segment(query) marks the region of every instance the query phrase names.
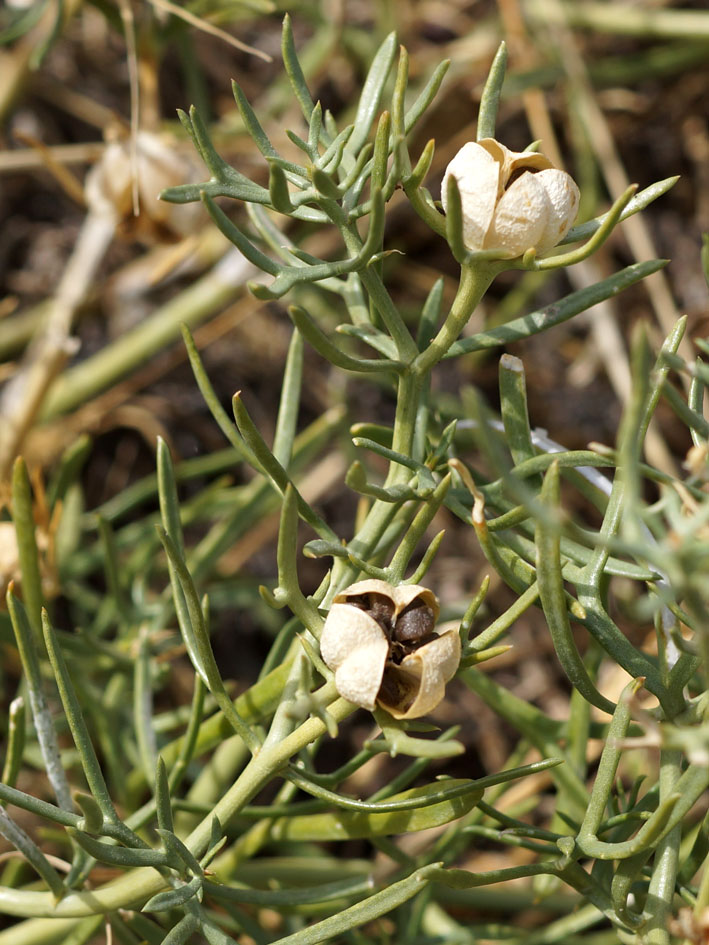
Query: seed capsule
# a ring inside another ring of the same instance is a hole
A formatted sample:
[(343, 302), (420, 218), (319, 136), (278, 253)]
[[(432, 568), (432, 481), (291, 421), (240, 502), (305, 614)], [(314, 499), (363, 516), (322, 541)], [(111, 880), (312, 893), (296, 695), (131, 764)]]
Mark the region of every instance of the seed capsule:
[(456, 631), (436, 632), (435, 624), (439, 611), (438, 601), (432, 591), (417, 585), (394, 586), (379, 580), (366, 580), (352, 585), (336, 595), (324, 627), (320, 643), (323, 660), (335, 673), (335, 683), (340, 694), (351, 702), (372, 710), (377, 703), (396, 718), (416, 718), (432, 710), (443, 698), (446, 684), (456, 672), (460, 659), (460, 638)]

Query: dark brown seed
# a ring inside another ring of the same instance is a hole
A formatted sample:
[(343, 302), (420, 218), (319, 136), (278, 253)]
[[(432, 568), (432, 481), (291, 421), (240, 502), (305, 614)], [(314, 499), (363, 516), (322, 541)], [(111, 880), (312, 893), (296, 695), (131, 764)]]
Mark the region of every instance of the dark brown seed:
[(373, 592), (349, 596), (345, 599), (347, 604), (365, 611), (377, 622), (388, 637), (390, 637), (395, 606), (392, 600), (385, 595)]
[(377, 698), (389, 705), (396, 706), (401, 701), (407, 690), (393, 674), (389, 674), (385, 671)]
[(435, 623), (435, 618), (432, 609), (419, 599), (410, 604), (399, 616), (394, 627), (393, 640), (402, 643), (417, 643), (432, 635)]
[(394, 612), (394, 604), (392, 600), (384, 595), (375, 593), (369, 593), (369, 604), (366, 609), (373, 618), (381, 627), (389, 637), (391, 633), (392, 623)]

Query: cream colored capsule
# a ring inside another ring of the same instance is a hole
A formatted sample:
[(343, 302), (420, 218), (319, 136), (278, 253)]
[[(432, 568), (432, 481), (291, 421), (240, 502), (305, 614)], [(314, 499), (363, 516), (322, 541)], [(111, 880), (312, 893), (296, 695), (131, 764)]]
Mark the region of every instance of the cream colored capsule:
[(460, 639), (456, 631), (439, 632), (434, 628), (439, 612), (438, 600), (433, 592), (419, 585), (400, 585), (395, 587), (381, 580), (369, 579), (350, 586), (336, 595), (324, 627), (320, 643), (323, 660), (334, 671), (336, 686), (342, 697), (372, 711), (377, 703), (398, 719), (415, 718), (430, 712), (443, 698), (446, 684), (456, 672), (460, 659)]
[(555, 168), (544, 154), (529, 151), (513, 152), (493, 138), (465, 144), (448, 165), (442, 182), (442, 204), (447, 208), (447, 181), (452, 174), (456, 179), (461, 198), (464, 243), (470, 251), (499, 249), (500, 258), (514, 258), (533, 248), (539, 255), (548, 252), (567, 234), (577, 214), (580, 196), (577, 185), (567, 173)]
[[(116, 139), (109, 142), (100, 160), (88, 173), (85, 183), (86, 202), (93, 212), (111, 215), (126, 236), (142, 238), (148, 242), (174, 240), (191, 235), (198, 227), (204, 211), (200, 203), (174, 204), (159, 201), (158, 196), (163, 189), (198, 179), (198, 170), (192, 158), (176, 149), (174, 140), (168, 136), (139, 130), (133, 144), (129, 138)], [(133, 214), (134, 176), (137, 177), (137, 192), (140, 212), (136, 218)]]

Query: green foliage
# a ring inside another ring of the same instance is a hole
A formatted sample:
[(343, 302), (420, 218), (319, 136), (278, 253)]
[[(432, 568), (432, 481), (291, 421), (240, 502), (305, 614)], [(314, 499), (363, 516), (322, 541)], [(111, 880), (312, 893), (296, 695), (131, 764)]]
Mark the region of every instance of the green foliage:
[[(223, 161), (197, 108), (180, 117), (210, 175), (203, 184), (172, 187), (162, 198), (176, 202), (201, 200), (220, 231), (271, 281), (250, 286), (258, 299), (290, 298), (293, 333), (272, 447), (237, 393), (233, 424), (212, 389), (188, 329), (183, 333), (197, 382), (231, 448), (209, 459), (211, 473), (244, 462), (256, 475), (243, 486), (214, 485), (213, 502), (223, 513), (193, 548), (185, 538), (187, 526), (204, 523), (199, 497), (179, 502), (180, 483), (206, 469), (207, 458), (174, 467), (165, 442), (158, 446), (157, 477), (103, 509), (95, 543), (75, 551), (66, 579), (78, 583), (97, 559), (104, 561), (108, 596), (76, 598), (76, 636), (57, 632), (44, 609), (27, 473), (19, 460), (12, 483), (24, 603), (9, 589), (7, 602), (37, 740), (32, 762), (46, 769), (56, 801), (42, 800), (16, 787), (20, 756), (27, 750), (20, 705), (14, 709), (0, 800), (49, 823), (69, 870), (66, 876), (2, 807), (0, 831), (39, 876), (0, 888), (0, 911), (44, 921), (0, 932), (0, 945), (53, 941), (56, 918), (67, 940), (88, 941), (105, 913), (120, 941), (229, 943), (243, 935), (269, 942), (251, 906), (276, 907), (284, 918), (278, 944), (386, 940), (373, 921), (388, 915), (396, 942), (476, 941), (446, 905), (471, 901), (474, 888), (530, 876), (563, 884), (577, 913), (550, 925), (534, 942), (564, 941), (603, 920), (623, 942), (663, 943), (678, 902), (707, 906), (707, 826), (688, 817), (707, 789), (707, 543), (705, 365), (678, 355), (685, 322), (675, 326), (654, 360), (644, 335), (635, 337), (633, 393), (612, 454), (556, 449), (530, 428), (523, 364), (507, 354), (500, 359), (500, 419), (491, 417), (474, 391), (462, 396), (454, 418), (433, 407), (430, 379), (439, 362), (529, 338), (581, 313), (662, 267), (657, 260), (631, 266), (538, 312), (459, 338), (492, 281), (504, 268), (551, 269), (584, 260), (624, 217), (643, 208), (669, 185), (624, 193), (604, 217), (574, 228), (565, 241), (588, 240), (582, 248), (537, 261), (532, 252), (511, 261), (465, 249), (459, 188), (451, 177), (445, 219), (424, 184), (433, 146), (413, 162), (407, 141), (440, 87), (446, 66), (440, 66), (407, 109), (408, 58), (390, 34), (373, 58), (352, 123), (341, 130), (309, 92), (287, 17), (282, 34), (284, 67), (307, 124), (307, 137), (291, 134), (302, 164), (279, 155), (238, 85), (233, 90), (241, 118), (268, 166), (268, 187), (253, 182)], [(444, 507), (472, 528), (491, 567), (518, 596), (507, 612), (478, 630), (488, 581), (458, 620), (463, 647), (459, 678), (520, 734), (518, 758), (484, 779), (433, 777), (428, 766), (464, 751), (453, 735), (374, 711), (381, 732), (333, 773), (319, 770), (318, 750), (357, 708), (342, 697), (317, 648), (324, 620), (337, 592), (366, 576), (396, 584), (422, 582), (444, 538), (442, 533), (420, 548), (436, 512)], [(209, 585), (214, 563), (230, 542), (280, 508), (276, 586), (259, 590), (268, 606), (290, 609), (259, 680), (233, 700), (211, 649)], [(395, 389), (396, 412), (392, 428), (368, 426), (352, 432), (357, 456), (345, 478), (364, 511), (352, 536), (339, 535), (298, 487), (301, 473), (342, 424), (336, 409), (296, 435), (305, 343), (333, 366)], [(448, 312), (436, 282), (413, 327), (398, 309), (383, 278), (386, 204), (401, 188), (420, 217), (447, 240), (461, 271), (459, 290)], [(573, 691), (569, 719), (551, 719), (476, 668), (499, 653), (512, 623), (533, 606), (542, 608), (556, 655)], [(651, 469), (640, 459), (647, 428), (663, 395), (702, 453), (683, 481)], [(156, 701), (167, 626), (176, 626), (196, 676), (193, 703), (181, 713), (160, 713)], [(545, 770), (552, 781), (555, 813), (549, 830), (530, 824), (501, 803), (512, 784)], [(411, 759), (389, 786), (363, 800), (345, 794), (341, 785), (381, 751)], [(634, 605), (657, 629), (657, 656), (629, 640), (613, 614), (613, 581), (624, 581)], [(334, 229), (341, 240), (338, 259), (318, 259), (298, 249), (278, 227), (280, 217)], [(479, 838), (533, 853), (526, 863), (475, 874), (458, 865)], [(366, 839), (390, 859), (386, 875), (338, 854), (334, 866), (316, 843)], [(659, 777), (628, 789), (622, 758), (648, 742), (660, 749)], [(327, 575), (312, 596), (301, 590), (298, 572), (301, 521), (308, 532), (307, 556), (332, 559)], [(598, 690), (599, 653), (632, 678), (616, 705)], [(483, 99), (479, 134), (492, 135), (504, 68), (499, 54)], [(306, 307), (317, 289), (347, 318), (332, 335)], [(121, 526), (121, 517), (138, 494), (158, 495), (161, 517)], [(567, 511), (576, 495), (594, 503), (601, 524), (581, 527)], [(249, 229), (231, 220), (217, 196), (250, 204)], [(110, 882), (84, 886), (96, 862), (122, 873)], [(394, 844), (392, 835), (438, 829), (415, 847)], [(381, 484), (369, 479), (367, 454), (386, 460), (387, 472)], [(606, 742), (596, 771), (585, 750), (590, 735)], [(68, 457), (55, 489), (67, 495), (75, 461)], [(58, 693), (63, 708), (61, 749), (50, 707)], [(471, 432), (478, 449), (474, 465), (463, 462)], [(643, 687), (656, 698), (657, 708), (641, 707), (638, 696)], [(590, 705), (611, 715), (610, 722), (591, 721)], [(675, 377), (691, 378), (688, 397), (672, 384)], [(522, 932), (482, 938), (523, 942)], [(530, 749), (542, 760), (520, 764)]]

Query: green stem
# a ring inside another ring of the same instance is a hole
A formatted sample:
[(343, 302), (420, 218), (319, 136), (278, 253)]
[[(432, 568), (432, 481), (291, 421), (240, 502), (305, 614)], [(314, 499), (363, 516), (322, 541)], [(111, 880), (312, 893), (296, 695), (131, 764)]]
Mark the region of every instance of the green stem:
[[(408, 370), (398, 377), (397, 403), (393, 431), (392, 450), (410, 457), (413, 444), (422, 385), (419, 378)], [(377, 499), (372, 505), (361, 528), (348, 545), (349, 550), (360, 559), (367, 559), (386, 529), (397, 510), (398, 504)], [(339, 558), (334, 561), (329, 591), (323, 606), (327, 606), (337, 591), (352, 581), (359, 572), (359, 568), (346, 558)], [(398, 463), (391, 461), (384, 488), (408, 482), (412, 471)]]
[[(658, 844), (655, 855), (652, 875), (648, 890), (645, 912), (650, 914), (647, 924), (643, 930), (645, 942), (649, 945), (670, 945), (669, 920), (671, 916), (678, 868), (679, 850), (682, 837), (682, 826), (679, 822)], [(662, 750), (660, 762), (660, 803), (675, 792), (681, 771), (682, 753), (676, 750)]]
[(499, 270), (495, 264), (478, 262), (474, 264), (464, 264), (461, 269), (461, 281), (451, 309), (440, 330), (425, 350), (418, 355), (412, 365), (413, 370), (422, 378), (447, 354), (451, 346), (455, 342)]
[[(77, 918), (139, 907), (152, 896), (168, 887), (165, 880), (154, 868), (139, 868), (92, 891), (71, 893), (57, 903), (51, 893), (0, 887), (0, 912), (7, 915), (56, 919)], [(204, 853), (209, 842), (214, 816), (224, 826), (244, 806), (285, 766), (291, 757), (326, 733), (325, 723), (317, 718), (310, 718), (279, 743), (264, 748), (249, 763), (240, 777), (209, 814), (193, 831), (184, 843), (198, 859)], [(318, 692), (317, 699), (337, 721), (342, 721), (357, 708), (337, 695), (334, 683), (329, 683)], [(0, 933), (0, 945), (17, 945), (19, 940), (16, 927)], [(218, 874), (222, 860), (226, 860), (230, 854), (226, 853), (214, 861), (211, 868)], [(28, 936), (23, 941), (36, 941)]]

